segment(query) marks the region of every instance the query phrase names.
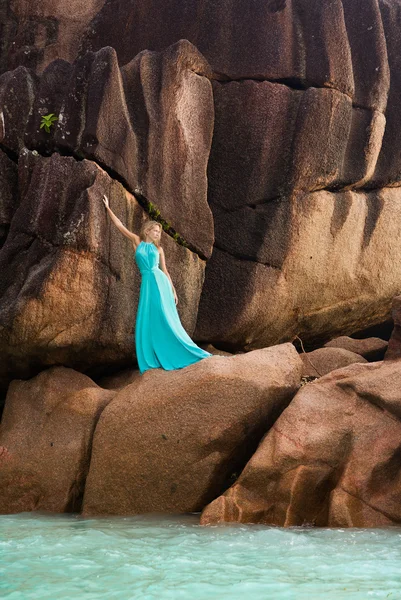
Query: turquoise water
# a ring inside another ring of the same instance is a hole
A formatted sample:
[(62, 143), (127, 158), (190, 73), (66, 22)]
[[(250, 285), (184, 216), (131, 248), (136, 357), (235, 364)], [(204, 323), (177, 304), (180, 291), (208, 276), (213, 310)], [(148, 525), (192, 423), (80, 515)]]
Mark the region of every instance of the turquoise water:
[(244, 600), (245, 596), (251, 600), (276, 600), (329, 599), (366, 600), (372, 598), (401, 599), (401, 529), (357, 530), (280, 529), (257, 526), (235, 526), (200, 528), (197, 516), (168, 518), (156, 517), (85, 519), (78, 516), (46, 516), (35, 514), (0, 516), (0, 598), (8, 600), (112, 600), (162, 600), (173, 599), (208, 600), (215, 599)]

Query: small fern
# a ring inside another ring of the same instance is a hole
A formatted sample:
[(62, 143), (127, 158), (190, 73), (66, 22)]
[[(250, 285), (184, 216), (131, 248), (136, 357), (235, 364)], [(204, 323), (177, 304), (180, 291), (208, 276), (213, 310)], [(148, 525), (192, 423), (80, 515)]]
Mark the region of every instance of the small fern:
[(41, 118), (40, 130), (44, 128), (47, 133), (50, 133), (51, 128), (58, 119), (53, 113), (49, 113), (51, 114), (43, 115)]

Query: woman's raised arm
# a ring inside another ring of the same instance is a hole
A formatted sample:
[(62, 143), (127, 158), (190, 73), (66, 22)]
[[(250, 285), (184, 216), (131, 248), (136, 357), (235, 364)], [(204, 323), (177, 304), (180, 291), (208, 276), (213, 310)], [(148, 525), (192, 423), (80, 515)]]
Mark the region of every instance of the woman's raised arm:
[(114, 214), (109, 205), (108, 199), (104, 194), (102, 199), (110, 216), (111, 219), (122, 234), (133, 242), (134, 248), (136, 249), (140, 242), (140, 239), (138, 235), (128, 230), (122, 223), (118, 217)]

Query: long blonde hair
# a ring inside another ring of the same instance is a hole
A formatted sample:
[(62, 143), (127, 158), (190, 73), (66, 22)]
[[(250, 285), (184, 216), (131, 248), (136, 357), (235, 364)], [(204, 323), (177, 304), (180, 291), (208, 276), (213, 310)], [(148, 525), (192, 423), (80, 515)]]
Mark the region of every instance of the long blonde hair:
[[(157, 226), (162, 230), (162, 227), (160, 223), (156, 221), (152, 220), (148, 220), (143, 223), (140, 231), (139, 236), (142, 241), (146, 241), (146, 234), (149, 229), (156, 225)], [(158, 240), (157, 242), (153, 242), (156, 246), (160, 246), (160, 242)]]

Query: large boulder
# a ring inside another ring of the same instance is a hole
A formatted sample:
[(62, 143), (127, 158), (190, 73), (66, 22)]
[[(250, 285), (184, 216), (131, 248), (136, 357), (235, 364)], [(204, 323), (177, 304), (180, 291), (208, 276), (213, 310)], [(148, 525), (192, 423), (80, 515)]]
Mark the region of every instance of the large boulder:
[(64, 367), (53, 367), (29, 381), (13, 381), (9, 389), (0, 429), (0, 514), (32, 511), (75, 512), (80, 510), (86, 477), (89, 467), (93, 433), (100, 414), (114, 396), (114, 392), (102, 389), (86, 376)]
[[(134, 250), (128, 239), (121, 235), (108, 217), (101, 199), (104, 192), (109, 196), (113, 210), (131, 230), (138, 231), (146, 215), (141, 206), (123, 187), (93, 162), (53, 154), (49, 159), (23, 152), (19, 160), (20, 182), (20, 202), (14, 214), (6, 241), (0, 251), (0, 380), (4, 386), (12, 377), (28, 378), (46, 366), (63, 364), (80, 370), (114, 364), (132, 364), (135, 358), (134, 337), (135, 314), (139, 291), (140, 276), (134, 262)], [(183, 324), (191, 335), (195, 326), (198, 304), (204, 276), (204, 263), (198, 255), (173, 241), (171, 237), (163, 233), (162, 243), (165, 248), (166, 260), (180, 300), (178, 307)]]
[(361, 339), (356, 339), (346, 336), (341, 336), (332, 340), (331, 340), (325, 344), (325, 348), (334, 348), (343, 349), (360, 355), (370, 362), (372, 362), (383, 359), (388, 345), (388, 341), (376, 337), (372, 337)]
[(198, 511), (225, 489), (251, 456), (263, 434), (267, 431), (290, 401), (300, 384), (302, 363), (294, 347), (289, 344), (231, 357), (213, 356), (181, 370), (167, 372), (160, 370), (146, 372), (141, 378), (120, 391), (102, 414), (95, 432), (90, 470), (86, 486), (83, 510), (85, 515), (108, 514), (136, 514), (150, 512), (187, 512)]
[(399, 292), (401, 277), (401, 240), (397, 229), (401, 217), (400, 188), (387, 188), (383, 190), (367, 192), (350, 191), (339, 193), (324, 191), (301, 193), (257, 206), (230, 212), (216, 220), (216, 247), (208, 264), (199, 310), (196, 337), (229, 350), (239, 348), (249, 350), (293, 339), (298, 335), (304, 341), (319, 345), (340, 334), (349, 334), (386, 320), (391, 310), (392, 298)]
[(311, 525), (337, 527), (364, 527), (383, 526), (401, 523), (401, 474), (400, 451), (401, 421), (401, 363), (396, 361), (352, 365), (334, 372), (303, 387), (267, 434), (235, 484), (223, 495), (206, 507), (201, 518), (203, 525), (224, 522), (261, 523), (283, 526)]
[(303, 374), (304, 377), (321, 377), (335, 370), (357, 363), (364, 363), (368, 361), (357, 353), (341, 348), (320, 348), (310, 352), (305, 352), (300, 355), (304, 365)]

